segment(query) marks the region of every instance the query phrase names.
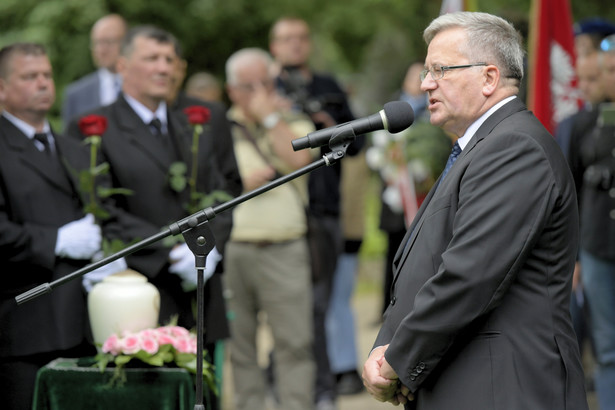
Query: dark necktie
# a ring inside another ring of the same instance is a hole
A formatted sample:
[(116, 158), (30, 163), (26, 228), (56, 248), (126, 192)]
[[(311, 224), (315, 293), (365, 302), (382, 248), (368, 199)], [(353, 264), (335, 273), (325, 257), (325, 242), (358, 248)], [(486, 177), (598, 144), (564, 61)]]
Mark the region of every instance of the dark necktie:
[(459, 155), (462, 151), (457, 141), (455, 143), (450, 154), (440, 180), (441, 182), (449, 171), (453, 164), (456, 160)]
[[(439, 180), (438, 185), (442, 182), (446, 175), (449, 171), (458, 157), (462, 150), (458, 142), (455, 142), (448, 159), (441, 177)], [(404, 249), (404, 253), (406, 252), (409, 245), (411, 241), (410, 240), (412, 237), (412, 233), (406, 242)]]
[(51, 150), (50, 145), (47, 134), (45, 133), (35, 133), (34, 135), (34, 139), (42, 144), (44, 148), (43, 150), (47, 155), (51, 155)]
[(156, 136), (158, 136), (162, 134), (162, 124), (159, 118), (153, 118), (149, 124), (151, 132)]

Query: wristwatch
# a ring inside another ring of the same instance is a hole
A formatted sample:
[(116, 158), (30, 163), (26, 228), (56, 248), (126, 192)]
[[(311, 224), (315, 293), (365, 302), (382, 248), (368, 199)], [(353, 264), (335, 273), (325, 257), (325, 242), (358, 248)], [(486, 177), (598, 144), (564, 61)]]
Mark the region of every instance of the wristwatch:
[(273, 112), (265, 117), (262, 121), (263, 126), (268, 129), (272, 129), (273, 128), (277, 125), (281, 118), (280, 114), (276, 112)]

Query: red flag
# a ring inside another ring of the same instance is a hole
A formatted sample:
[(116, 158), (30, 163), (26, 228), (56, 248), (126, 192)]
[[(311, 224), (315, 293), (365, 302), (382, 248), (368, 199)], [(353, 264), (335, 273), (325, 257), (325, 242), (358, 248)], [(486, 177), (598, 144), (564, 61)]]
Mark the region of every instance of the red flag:
[(569, 0), (533, 0), (532, 5), (529, 37), (528, 106), (548, 130), (553, 134), (558, 123), (563, 119), (575, 113), (581, 105), (581, 100), (576, 85), (574, 43), (573, 27)]

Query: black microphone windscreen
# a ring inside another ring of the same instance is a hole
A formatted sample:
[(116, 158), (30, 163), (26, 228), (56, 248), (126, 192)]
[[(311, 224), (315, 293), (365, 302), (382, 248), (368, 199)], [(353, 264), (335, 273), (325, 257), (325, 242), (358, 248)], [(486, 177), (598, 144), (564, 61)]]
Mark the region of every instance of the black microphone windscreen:
[(406, 129), (414, 122), (414, 113), (410, 104), (404, 101), (392, 101), (384, 104), (384, 112), (387, 119), (388, 126), (387, 128), (390, 133), (397, 133)]

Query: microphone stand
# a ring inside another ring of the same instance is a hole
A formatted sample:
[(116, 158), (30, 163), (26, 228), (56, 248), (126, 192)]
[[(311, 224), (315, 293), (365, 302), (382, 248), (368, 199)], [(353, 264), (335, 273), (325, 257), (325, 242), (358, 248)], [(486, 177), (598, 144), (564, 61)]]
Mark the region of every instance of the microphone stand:
[(333, 133), (329, 144), (331, 151), (318, 160), (311, 163), (289, 174), (280, 177), (254, 190), (214, 207), (208, 207), (170, 225), (159, 233), (151, 236), (117, 252), (54, 281), (50, 283), (44, 283), (16, 296), (15, 299), (18, 305), (25, 303), (50, 292), (54, 289), (91, 271), (144, 248), (168, 236), (182, 234), (188, 247), (195, 254), (195, 266), (197, 270), (197, 358), (196, 381), (196, 397), (195, 410), (206, 410), (203, 401), (203, 341), (204, 319), (203, 315), (204, 307), (204, 270), (206, 266), (206, 257), (215, 245), (215, 239), (208, 222), (218, 214), (234, 207), (250, 199), (324, 166), (332, 165), (345, 156), (348, 145), (357, 138), (351, 127), (345, 127)]

